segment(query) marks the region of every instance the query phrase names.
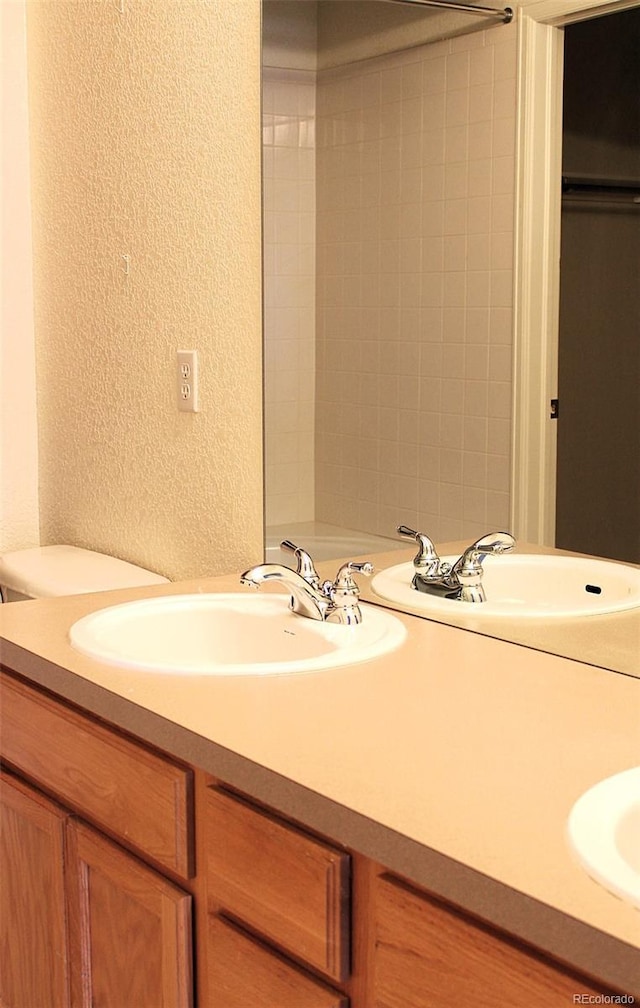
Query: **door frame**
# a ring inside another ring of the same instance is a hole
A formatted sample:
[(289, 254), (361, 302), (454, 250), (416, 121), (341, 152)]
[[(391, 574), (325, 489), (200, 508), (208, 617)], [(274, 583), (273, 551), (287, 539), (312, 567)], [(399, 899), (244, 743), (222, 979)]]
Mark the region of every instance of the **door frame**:
[(516, 181), (516, 208), (514, 262), (514, 347), (512, 421), (511, 528), (516, 537), (530, 543), (555, 545), (555, 508), (557, 425), (550, 417), (550, 401), (557, 393), (558, 327), (559, 303), (561, 194), (560, 185), (562, 145), (563, 25), (640, 6), (640, 0), (581, 0), (577, 6), (576, 0), (524, 0), (518, 10)]

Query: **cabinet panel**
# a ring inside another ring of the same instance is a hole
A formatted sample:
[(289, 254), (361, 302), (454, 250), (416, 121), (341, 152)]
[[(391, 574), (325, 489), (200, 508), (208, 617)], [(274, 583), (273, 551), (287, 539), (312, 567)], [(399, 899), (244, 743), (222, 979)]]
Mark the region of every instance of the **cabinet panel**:
[(388, 876), (382, 876), (377, 882), (374, 915), (375, 941), (374, 1008), (452, 1008), (459, 1005), (472, 1005), (476, 1008), (494, 1008), (498, 1005), (507, 1005), (511, 1008), (531, 1008), (534, 1004), (548, 1008), (566, 1008), (578, 993), (598, 993), (602, 992), (501, 938), (491, 932)]
[(341, 980), (348, 974), (349, 944), (349, 856), (217, 789), (212, 789), (208, 795), (207, 826), (208, 877), (212, 899), (233, 914), (334, 979)]
[(209, 924), (209, 955), (212, 1008), (246, 1008), (262, 1005), (277, 1008), (348, 1008), (348, 998), (319, 983), (299, 970), (262, 944), (249, 938), (236, 928), (217, 917), (211, 917)]
[(150, 857), (186, 878), (192, 874), (192, 832), (189, 819), (190, 807), (191, 772), (92, 721), (3, 675), (2, 680), (2, 753), (3, 757), (82, 814), (146, 853)]
[(6, 1008), (66, 1008), (69, 1004), (68, 959), (63, 868), (64, 862), (64, 834), (66, 813), (37, 792), (3, 772), (0, 776), (0, 962), (0, 1003)]
[(157, 873), (78, 820), (70, 820), (68, 827), (69, 866), (68, 870), (70, 943), (72, 967), (72, 1008), (94, 1008), (98, 1006), (134, 1006), (138, 1008), (190, 1008), (192, 1001), (191, 897)]

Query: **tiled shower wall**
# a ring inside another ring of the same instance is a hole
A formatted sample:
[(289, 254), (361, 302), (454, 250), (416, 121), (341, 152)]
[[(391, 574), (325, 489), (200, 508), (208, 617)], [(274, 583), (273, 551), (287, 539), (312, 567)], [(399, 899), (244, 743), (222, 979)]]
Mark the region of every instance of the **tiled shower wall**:
[(303, 522), (314, 519), (315, 350), (316, 271), (315, 116), (316, 75), (314, 71), (263, 68), (263, 121), (265, 356), (266, 525)]
[(472, 536), (509, 524), (515, 113), (516, 105), (516, 28), (510, 25), (320, 73), (317, 94), (317, 256), (316, 519), (390, 536), (399, 522), (420, 528), (438, 540)]
[(423, 529), (439, 540), (470, 536), (509, 524), (509, 498), (514, 190), (516, 29), (510, 25), (319, 73), (308, 71), (264, 68), (265, 373), (267, 525), (318, 520), (387, 536), (401, 522)]

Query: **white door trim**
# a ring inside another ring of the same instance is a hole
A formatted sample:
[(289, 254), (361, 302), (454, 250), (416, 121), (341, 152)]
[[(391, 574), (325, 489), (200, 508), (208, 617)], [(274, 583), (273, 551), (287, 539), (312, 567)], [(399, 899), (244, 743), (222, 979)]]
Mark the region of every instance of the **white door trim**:
[(549, 416), (550, 399), (556, 396), (557, 378), (561, 189), (563, 24), (640, 6), (640, 0), (579, 0), (530, 0), (519, 6), (518, 67), (518, 130), (516, 156), (516, 204), (514, 286), (514, 346), (511, 505), (511, 529), (517, 538), (533, 543), (555, 545), (556, 423)]
[(560, 204), (562, 81), (562, 31), (522, 14), (519, 27), (518, 58), (518, 127), (516, 173), (516, 218), (514, 288), (514, 367), (512, 449), (511, 527), (516, 537), (530, 543), (555, 544), (555, 490), (556, 424), (549, 417), (549, 402), (556, 392), (557, 373)]
[(610, 13), (618, 13), (624, 10), (639, 6), (638, 0), (519, 0), (518, 7), (520, 11), (539, 23), (554, 25), (563, 25)]

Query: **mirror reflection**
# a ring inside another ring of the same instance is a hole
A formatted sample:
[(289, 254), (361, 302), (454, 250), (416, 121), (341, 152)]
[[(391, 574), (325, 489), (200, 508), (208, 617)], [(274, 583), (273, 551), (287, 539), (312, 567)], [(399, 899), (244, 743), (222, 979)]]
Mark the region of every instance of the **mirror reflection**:
[[(369, 32), (350, 55), (334, 19), (349, 7), (361, 25), (371, 25), (372, 12), (381, 7), (399, 21), (416, 10), (403, 4), (264, 3), (265, 334), (266, 363), (267, 527), (315, 522), (392, 538), (399, 522), (426, 529), (438, 541), (476, 536), (509, 523), (509, 483), (516, 54), (516, 32), (511, 25), (367, 58), (383, 45)], [(270, 43), (270, 19), (296, 13), (285, 55)]]
[[(263, 53), (264, 121), (266, 527), (268, 556), (274, 560), (282, 537), (301, 543), (318, 559), (399, 549), (411, 556), (395, 532), (399, 524), (428, 534), (435, 543), (459, 543), (461, 549), (491, 531), (510, 528), (512, 447), (516, 97), (516, 24), (375, 1), (305, 3), (265, 0)], [(640, 517), (634, 476), (640, 452), (615, 426), (603, 446), (606, 457), (620, 443), (628, 477), (616, 519), (621, 541), (598, 539), (603, 519), (583, 522), (579, 536), (564, 535), (558, 546), (640, 563)], [(620, 143), (626, 162), (608, 174), (629, 181), (639, 177), (637, 139)], [(638, 357), (628, 356), (624, 369), (633, 379), (624, 406), (638, 431)], [(579, 487), (585, 445), (566, 448), (568, 483)], [(579, 112), (571, 151), (598, 147), (597, 137), (585, 143)], [(567, 28), (574, 34), (590, 23), (602, 31), (623, 14)], [(625, 317), (637, 319), (637, 294), (627, 272), (623, 287), (636, 292)], [(608, 225), (620, 212), (590, 208)], [(587, 42), (603, 53), (614, 43), (596, 38)], [(499, 626), (489, 631), (514, 640), (514, 631)], [(611, 135), (605, 136), (605, 154), (611, 167)], [(535, 644), (565, 653), (562, 643)], [(634, 354), (633, 341), (625, 337), (626, 354)]]

